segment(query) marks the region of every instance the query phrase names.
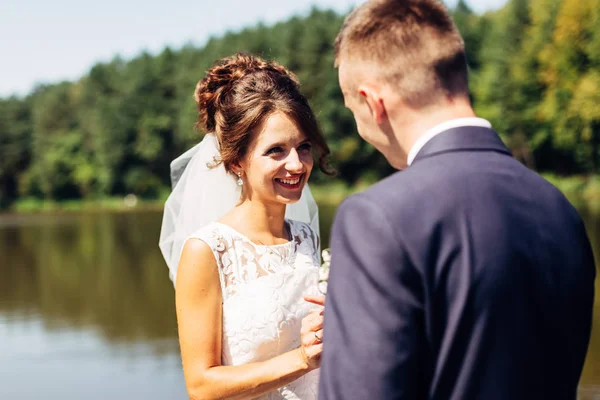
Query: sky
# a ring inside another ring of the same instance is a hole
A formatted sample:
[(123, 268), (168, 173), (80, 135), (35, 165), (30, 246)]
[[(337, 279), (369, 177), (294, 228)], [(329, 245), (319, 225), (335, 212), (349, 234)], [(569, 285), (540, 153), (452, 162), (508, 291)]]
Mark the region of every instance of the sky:
[[(293, 15), (306, 14), (315, 3), (321, 8), (330, 8), (344, 13), (365, 0), (171, 0), (163, 1), (133, 0), (0, 0), (0, 98), (12, 95), (24, 96), (38, 84), (58, 82), (64, 80), (76, 80), (87, 73), (95, 63), (109, 61), (118, 55), (126, 59), (132, 58), (144, 51), (156, 54), (167, 46), (177, 49), (188, 43), (200, 46), (210, 37), (262, 22), (268, 24), (283, 20)], [(480, 13), (502, 7), (506, 0), (466, 0), (472, 9)], [(446, 4), (451, 7), (456, 4), (456, 0), (446, 0)]]

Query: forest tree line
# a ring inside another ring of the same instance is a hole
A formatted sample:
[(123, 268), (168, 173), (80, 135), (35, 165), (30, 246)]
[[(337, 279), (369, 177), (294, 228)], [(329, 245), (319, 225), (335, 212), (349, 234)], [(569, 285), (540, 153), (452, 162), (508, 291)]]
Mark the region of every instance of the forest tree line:
[[(298, 75), (303, 93), (309, 98), (332, 150), (332, 164), (338, 171), (338, 178), (351, 186), (362, 180), (370, 181), (390, 173), (390, 167), (376, 151), (359, 138), (352, 115), (344, 106), (333, 62), (333, 41), (345, 16), (332, 11), (313, 9), (309, 14), (268, 26), (262, 24), (209, 39), (202, 47), (186, 45), (179, 49), (166, 48), (157, 55), (143, 53), (128, 61), (118, 57), (109, 62), (96, 64), (78, 81), (41, 85), (25, 96), (0, 99), (0, 208), (6, 208), (17, 199), (31, 198), (59, 200), (100, 198), (133, 194), (146, 198), (162, 198), (169, 190), (169, 162), (200, 140), (202, 133), (193, 130), (197, 115), (192, 95), (197, 82), (216, 59), (243, 51), (279, 61)], [(600, 172), (600, 0), (511, 0), (500, 10), (481, 15), (475, 13), (461, 0), (451, 13), (465, 39), (470, 70), (470, 88), (477, 115), (489, 119), (518, 159), (535, 170), (563, 175), (591, 175)], [(316, 174), (314, 181), (323, 183), (327, 178)]]

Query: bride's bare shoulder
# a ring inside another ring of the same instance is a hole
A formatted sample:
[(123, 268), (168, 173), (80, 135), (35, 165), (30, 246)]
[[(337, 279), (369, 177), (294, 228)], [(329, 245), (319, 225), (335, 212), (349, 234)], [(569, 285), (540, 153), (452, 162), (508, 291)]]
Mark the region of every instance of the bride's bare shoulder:
[(199, 283), (207, 284), (207, 282), (219, 282), (217, 263), (212, 250), (207, 242), (199, 238), (189, 238), (186, 242), (183, 248), (178, 268), (176, 284), (176, 289), (182, 286), (193, 286)]

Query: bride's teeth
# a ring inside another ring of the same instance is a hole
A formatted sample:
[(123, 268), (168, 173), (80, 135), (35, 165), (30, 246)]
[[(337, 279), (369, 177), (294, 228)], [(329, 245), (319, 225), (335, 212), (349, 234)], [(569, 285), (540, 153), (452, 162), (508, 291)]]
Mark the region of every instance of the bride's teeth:
[(281, 179), (280, 180), (280, 181), (286, 184), (291, 185), (295, 185), (299, 183), (300, 179), (293, 180)]

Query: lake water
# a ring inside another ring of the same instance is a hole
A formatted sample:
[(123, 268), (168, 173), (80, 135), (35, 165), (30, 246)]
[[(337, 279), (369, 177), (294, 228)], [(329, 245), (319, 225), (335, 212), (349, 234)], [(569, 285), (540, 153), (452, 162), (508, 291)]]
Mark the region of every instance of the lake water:
[[(162, 216), (160, 212), (131, 212), (26, 216), (0, 215), (0, 400), (57, 399), (64, 400), (129, 399), (187, 399), (178, 347), (173, 288), (157, 244)], [(595, 327), (580, 387), (580, 400), (600, 399), (600, 287), (598, 278), (594, 321)], [(584, 217), (596, 252), (596, 260), (600, 259), (600, 218)], [(327, 238), (334, 208), (329, 206), (321, 211), (323, 236)]]

